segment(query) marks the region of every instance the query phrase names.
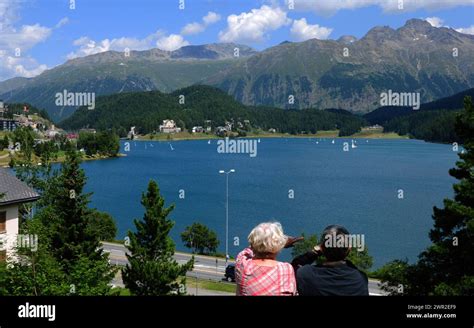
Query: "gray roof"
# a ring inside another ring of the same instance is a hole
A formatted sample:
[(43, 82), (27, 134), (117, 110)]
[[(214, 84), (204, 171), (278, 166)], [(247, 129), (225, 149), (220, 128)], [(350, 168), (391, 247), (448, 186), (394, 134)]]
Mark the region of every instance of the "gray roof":
[(14, 176), (8, 169), (0, 168), (0, 194), (6, 194), (0, 198), (0, 206), (10, 204), (33, 201), (38, 199), (41, 196), (26, 184)]

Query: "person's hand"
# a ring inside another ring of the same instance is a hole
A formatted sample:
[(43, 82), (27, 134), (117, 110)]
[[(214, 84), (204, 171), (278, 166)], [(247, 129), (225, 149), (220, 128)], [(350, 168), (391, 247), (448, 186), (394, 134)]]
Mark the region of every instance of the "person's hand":
[(289, 248), (293, 246), (294, 246), (295, 243), (299, 241), (304, 240), (304, 237), (300, 236), (301, 237), (295, 237), (287, 236), (287, 241), (284, 247), (285, 248)]
[(316, 245), (312, 250), (312, 252), (313, 252), (319, 256), (322, 255), (322, 249), (320, 245)]

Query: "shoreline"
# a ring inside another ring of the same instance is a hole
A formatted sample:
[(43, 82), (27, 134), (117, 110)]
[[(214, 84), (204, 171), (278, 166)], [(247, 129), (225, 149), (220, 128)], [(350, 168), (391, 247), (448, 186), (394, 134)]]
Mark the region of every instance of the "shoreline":
[[(285, 134), (255, 134), (239, 137), (233, 137), (233, 139), (245, 139), (268, 138), (279, 139), (292, 138), (296, 138), (333, 139), (382, 139), (405, 140), (411, 139), (407, 136), (401, 136), (395, 133), (374, 133), (365, 135), (363, 134), (341, 137), (330, 133), (324, 133), (318, 134), (301, 134), (297, 135)], [(122, 141), (154, 141), (165, 142), (180, 141), (203, 140), (223, 140), (227, 137), (219, 137), (215, 135), (211, 135), (205, 136), (201, 135), (193, 136), (179, 136), (175, 138), (155, 138), (151, 139), (146, 135), (142, 135), (134, 139), (121, 138)]]
[[(91, 157), (84, 156), (80, 159), (84, 162), (89, 161), (103, 160), (119, 158), (128, 156), (126, 155), (128, 154), (119, 153), (115, 156), (107, 156)], [(63, 163), (65, 158), (64, 157), (59, 159), (53, 160), (52, 159), (51, 164), (56, 164)], [(0, 168), (10, 168), (9, 162), (5, 164), (0, 164)], [(40, 162), (35, 162), (36, 166), (40, 164)], [(9, 155), (8, 158), (10, 159)]]

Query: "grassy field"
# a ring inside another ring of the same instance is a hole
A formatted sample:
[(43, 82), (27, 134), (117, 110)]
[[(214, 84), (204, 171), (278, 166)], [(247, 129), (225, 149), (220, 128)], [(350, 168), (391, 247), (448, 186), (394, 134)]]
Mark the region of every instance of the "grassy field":
[[(2, 150), (0, 153), (0, 167), (8, 167), (10, 162), (10, 157), (7, 150)], [(88, 155), (83, 154), (82, 159), (84, 161), (96, 160), (107, 159), (112, 158), (112, 157), (100, 155), (86, 156)], [(65, 161), (66, 155), (64, 151), (60, 151), (55, 154), (55, 158), (50, 162), (54, 163), (61, 163)], [(37, 164), (41, 162), (41, 158), (33, 154), (32, 157), (32, 161)], [(22, 160), (21, 156), (13, 155), (14, 160)], [(122, 157), (127, 155), (122, 154), (118, 154), (117, 158), (118, 157)]]
[(165, 133), (151, 134), (141, 135), (136, 137), (136, 140), (147, 140), (154, 141), (152, 140), (162, 141), (185, 140), (217, 139), (220, 138), (213, 134), (199, 133), (190, 133), (185, 131), (185, 132), (174, 133), (172, 134)]
[(398, 135), (399, 134), (393, 132), (385, 133), (383, 132), (383, 128), (377, 129), (370, 129), (364, 128), (358, 133), (354, 134), (351, 138), (374, 138), (395, 139), (408, 139), (408, 136), (404, 136)]
[[(190, 140), (198, 140), (219, 139), (221, 138), (213, 134), (181, 132), (173, 134), (160, 133), (152, 135), (150, 134), (138, 136), (136, 140), (146, 140), (167, 141)], [(338, 138), (339, 130), (329, 130), (327, 131), (319, 131), (315, 134), (305, 134), (293, 135), (286, 133), (251, 132), (247, 134), (246, 138)], [(375, 138), (398, 139), (404, 139), (409, 138), (406, 136), (401, 136), (395, 133), (384, 133), (382, 129), (371, 129), (363, 128), (361, 132), (355, 134), (344, 138)]]
[(202, 289), (213, 291), (217, 291), (231, 293), (235, 293), (236, 291), (236, 285), (231, 283), (214, 281), (200, 280), (196, 281), (195, 279), (188, 277), (187, 276), (186, 283), (186, 287), (188, 291), (191, 289), (195, 289), (197, 283), (197, 288)]

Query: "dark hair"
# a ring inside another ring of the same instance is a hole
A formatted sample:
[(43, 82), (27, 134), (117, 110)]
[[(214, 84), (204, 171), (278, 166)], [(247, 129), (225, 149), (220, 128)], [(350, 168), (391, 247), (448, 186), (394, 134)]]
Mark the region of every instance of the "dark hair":
[(345, 245), (342, 247), (337, 245), (332, 245), (328, 248), (325, 244), (326, 240), (329, 238), (337, 237), (339, 235), (349, 235), (349, 231), (341, 225), (330, 225), (323, 230), (321, 241), (321, 246), (324, 255), (328, 261), (340, 261), (345, 259), (348, 254), (349, 246)]

